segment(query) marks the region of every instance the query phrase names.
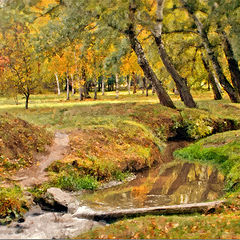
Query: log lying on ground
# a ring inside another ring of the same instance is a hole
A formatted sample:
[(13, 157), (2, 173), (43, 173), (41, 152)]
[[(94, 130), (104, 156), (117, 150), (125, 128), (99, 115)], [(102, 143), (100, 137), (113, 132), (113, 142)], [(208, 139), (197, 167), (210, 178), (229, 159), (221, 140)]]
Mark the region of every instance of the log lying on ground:
[(187, 204), (175, 205), (155, 207), (144, 208), (122, 209), (124, 210), (108, 211), (107, 212), (101, 211), (91, 211), (93, 210), (87, 211), (85, 209), (81, 212), (80, 208), (74, 215), (74, 217), (91, 219), (97, 221), (103, 220), (108, 222), (127, 217), (131, 218), (132, 217), (136, 217), (148, 215), (163, 215), (180, 214), (203, 213), (207, 213), (211, 212), (211, 213), (215, 211), (215, 209), (224, 203), (224, 201), (216, 201), (212, 202), (199, 203)]

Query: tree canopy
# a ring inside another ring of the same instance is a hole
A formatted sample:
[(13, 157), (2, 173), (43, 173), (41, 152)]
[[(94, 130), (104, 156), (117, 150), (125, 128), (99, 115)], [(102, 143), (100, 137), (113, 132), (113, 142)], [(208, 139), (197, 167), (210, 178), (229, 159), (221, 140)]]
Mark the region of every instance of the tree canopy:
[(87, 97), (87, 88), (92, 85), (99, 89), (104, 83), (99, 78), (104, 79), (113, 74), (125, 77), (126, 81), (129, 77), (134, 79), (135, 73), (141, 80), (144, 76), (156, 90), (160, 103), (169, 107), (175, 107), (168, 94), (168, 90), (177, 89), (185, 105), (189, 107), (197, 107), (191, 94), (191, 89), (205, 89), (211, 85), (216, 99), (221, 99), (220, 86), (227, 93), (232, 102), (240, 102), (240, 77), (239, 64), (240, 54), (238, 46), (240, 34), (239, 23), (240, 2), (236, 0), (230, 2), (225, 0), (198, 1), (188, 0), (118, 0), (114, 1), (106, 0), (68, 0), (36, 0), (32, 1), (22, 0), (1, 0), (0, 15), (1, 21), (0, 32), (1, 86), (2, 92), (8, 93), (9, 88), (15, 89), (16, 93), (24, 94), (27, 100), (36, 89), (44, 87), (50, 90), (56, 88), (54, 75), (62, 79), (62, 87), (64, 90), (64, 80), (72, 78), (72, 88), (79, 89), (81, 95)]

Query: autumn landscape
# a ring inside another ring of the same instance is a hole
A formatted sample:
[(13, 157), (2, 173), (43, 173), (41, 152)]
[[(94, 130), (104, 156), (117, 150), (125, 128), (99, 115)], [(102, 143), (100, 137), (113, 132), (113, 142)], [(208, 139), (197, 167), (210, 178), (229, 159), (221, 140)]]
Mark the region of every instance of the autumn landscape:
[(240, 35), (240, 1), (236, 0), (87, 0), (0, 0), (0, 239), (240, 239), (240, 53), (239, 49)]

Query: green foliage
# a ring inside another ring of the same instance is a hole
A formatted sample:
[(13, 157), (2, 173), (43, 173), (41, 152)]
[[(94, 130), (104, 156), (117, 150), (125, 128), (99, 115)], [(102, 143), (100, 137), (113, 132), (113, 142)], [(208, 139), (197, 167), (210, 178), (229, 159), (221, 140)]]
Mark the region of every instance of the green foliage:
[(99, 186), (99, 184), (97, 180), (92, 176), (88, 175), (84, 176), (78, 176), (77, 174), (73, 173), (69, 174), (68, 174), (57, 177), (58, 178), (54, 180), (54, 184), (55, 186), (65, 190), (72, 191), (77, 191), (85, 189), (94, 190)]
[(227, 119), (222, 119), (206, 112), (201, 110), (192, 111), (187, 109), (185, 111), (185, 109), (180, 113), (180, 118), (175, 116), (172, 118), (174, 123), (172, 129), (176, 131), (177, 135), (181, 135), (186, 138), (190, 139), (194, 139), (196, 140), (210, 135), (216, 132), (222, 132), (235, 129), (238, 129), (238, 122), (237, 120)]
[(182, 133), (186, 135), (185, 137), (187, 138), (194, 139), (199, 139), (211, 134), (213, 132), (214, 128), (214, 124), (213, 120), (209, 118), (205, 115), (199, 115), (198, 117), (186, 115), (184, 113), (181, 115), (182, 119), (180, 120), (175, 120), (175, 122), (173, 126), (173, 130), (175, 130), (178, 132), (179, 130), (183, 132)]

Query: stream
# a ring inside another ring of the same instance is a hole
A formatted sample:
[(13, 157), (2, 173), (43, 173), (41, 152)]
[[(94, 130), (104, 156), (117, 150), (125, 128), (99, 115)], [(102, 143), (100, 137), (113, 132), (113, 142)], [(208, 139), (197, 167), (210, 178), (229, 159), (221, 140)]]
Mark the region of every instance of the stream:
[[(163, 154), (163, 163), (156, 167), (138, 174), (134, 180), (112, 187), (92, 192), (85, 192), (81, 194), (73, 194), (80, 203), (80, 207), (76, 212), (89, 211), (106, 211), (147, 207), (154, 207), (166, 205), (170, 205), (191, 203), (195, 203), (218, 199), (224, 194), (223, 190), (224, 182), (224, 176), (215, 169), (208, 166), (195, 163), (190, 163), (179, 161), (173, 161), (173, 151), (187, 144), (183, 142), (170, 142)], [(7, 226), (0, 226), (0, 239), (39, 239), (62, 238), (73, 237), (78, 235), (104, 223), (76, 217), (77, 214), (48, 212), (41, 210), (39, 206), (34, 206), (25, 216), (25, 221), (14, 222)]]
[(87, 206), (95, 210), (109, 210), (134, 208), (151, 207), (155, 207), (163, 205), (171, 205), (193, 203), (215, 200), (223, 195), (222, 189), (224, 181), (224, 177), (215, 170), (208, 167), (197, 164), (174, 162), (174, 164), (168, 164), (164, 170), (157, 168), (138, 175), (136, 179), (128, 183), (108, 189), (97, 191), (94, 193), (79, 195), (78, 198), (82, 205)]
[(120, 209), (155, 207), (161, 206), (194, 203), (216, 200), (223, 195), (224, 176), (215, 169), (206, 165), (202, 165), (197, 163), (191, 163), (180, 161), (174, 161), (172, 155), (173, 151), (182, 146), (185, 142), (170, 142), (165, 150), (164, 159), (165, 163), (161, 164), (156, 167), (138, 174), (135, 180), (110, 188), (99, 190), (93, 193), (83, 194), (76, 196), (83, 206), (87, 206), (94, 210), (104, 210), (106, 211)]

